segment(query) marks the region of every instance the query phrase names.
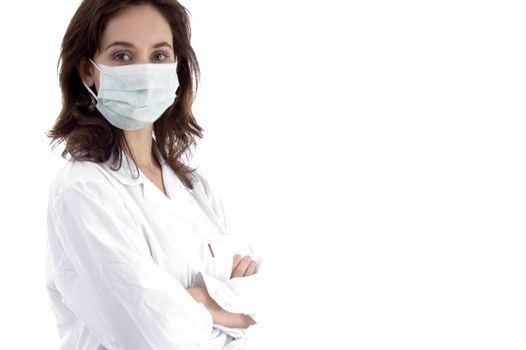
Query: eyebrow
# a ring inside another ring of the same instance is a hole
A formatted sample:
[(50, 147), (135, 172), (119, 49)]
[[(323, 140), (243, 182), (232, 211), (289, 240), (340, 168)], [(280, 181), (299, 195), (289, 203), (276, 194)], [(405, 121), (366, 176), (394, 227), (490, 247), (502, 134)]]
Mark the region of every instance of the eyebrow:
[[(131, 48), (135, 48), (135, 47), (132, 43), (124, 41), (116, 41), (112, 43), (105, 47), (104, 51), (106, 51), (112, 47), (119, 46)], [(169, 43), (164, 41), (165, 42), (160, 42), (153, 45), (152, 48), (157, 49), (163, 47), (167, 47), (171, 49), (173, 51), (172, 47)]]

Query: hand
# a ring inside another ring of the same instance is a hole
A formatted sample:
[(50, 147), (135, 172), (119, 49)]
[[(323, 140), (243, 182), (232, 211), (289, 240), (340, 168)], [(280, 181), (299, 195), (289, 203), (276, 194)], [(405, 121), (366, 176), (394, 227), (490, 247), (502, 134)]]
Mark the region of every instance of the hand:
[(210, 313), (215, 324), (219, 324), (231, 328), (243, 328), (245, 329), (256, 323), (250, 316), (243, 314), (231, 313), (221, 308), (209, 294), (206, 288), (187, 288), (187, 290), (197, 303), (201, 303)]
[(257, 268), (256, 261), (252, 260), (250, 256), (246, 256), (242, 257), (239, 255), (235, 255), (233, 258), (233, 264), (232, 269), (231, 278), (240, 277), (244, 277), (252, 275), (256, 273)]

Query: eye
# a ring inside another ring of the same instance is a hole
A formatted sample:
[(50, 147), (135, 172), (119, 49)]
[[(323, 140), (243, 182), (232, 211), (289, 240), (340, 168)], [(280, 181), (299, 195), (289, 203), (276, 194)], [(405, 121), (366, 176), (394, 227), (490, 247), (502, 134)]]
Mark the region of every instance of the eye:
[(128, 53), (124, 52), (118, 52), (113, 55), (113, 59), (120, 62), (129, 62), (131, 59), (130, 55)]
[(169, 56), (166, 52), (162, 51), (161, 51), (154, 53), (152, 57), (152, 60), (157, 62), (161, 62), (166, 60)]

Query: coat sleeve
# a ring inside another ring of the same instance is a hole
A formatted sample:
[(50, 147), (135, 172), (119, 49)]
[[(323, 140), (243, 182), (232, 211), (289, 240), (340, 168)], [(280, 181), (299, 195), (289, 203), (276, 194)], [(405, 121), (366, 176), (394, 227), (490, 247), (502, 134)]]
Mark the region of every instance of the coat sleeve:
[(59, 268), (55, 271), (56, 279), (55, 283), (64, 303), (108, 349), (145, 350), (149, 349), (164, 350), (179, 348), (221, 348), (218, 330), (213, 328), (212, 316), (204, 306), (196, 302), (182, 285), (153, 261), (145, 237), (135, 223), (116, 189), (102, 180), (69, 184), (51, 199), (49, 217), (54, 241), (58, 242), (60, 249), (54, 249), (53, 257), (55, 261), (67, 259), (71, 268)]
[[(220, 195), (212, 190), (207, 180), (203, 175), (198, 174), (200, 187), (198, 191), (206, 204), (210, 209), (210, 215), (214, 216), (222, 231), (221, 235), (209, 237), (209, 241), (213, 249), (215, 257), (211, 259), (214, 265), (213, 273), (203, 272), (197, 278), (197, 286), (206, 287), (211, 297), (224, 309), (230, 312), (246, 314), (252, 317), (257, 324), (246, 329), (234, 329), (216, 325), (220, 329), (234, 338), (246, 337), (253, 332), (260, 332), (266, 329), (265, 322), (264, 307), (261, 294), (264, 289), (265, 271), (262, 265), (262, 253), (240, 235), (229, 233), (224, 207)], [(257, 263), (257, 273), (247, 277), (230, 278), (233, 260), (235, 254), (251, 256)]]

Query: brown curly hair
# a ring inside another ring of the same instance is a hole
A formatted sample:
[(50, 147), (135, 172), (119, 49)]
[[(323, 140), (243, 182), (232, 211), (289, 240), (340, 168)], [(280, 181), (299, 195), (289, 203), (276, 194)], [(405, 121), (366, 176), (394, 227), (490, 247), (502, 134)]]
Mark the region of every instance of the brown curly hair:
[(175, 101), (154, 124), (153, 129), (156, 143), (161, 155), (179, 177), (188, 187), (192, 188), (192, 169), (184, 163), (183, 158), (189, 159), (192, 147), (196, 145), (196, 138), (201, 138), (203, 129), (197, 124), (191, 109), (194, 100), (199, 78), (199, 65), (194, 51), (190, 44), (191, 34), (189, 12), (175, 0), (83, 0), (68, 26), (62, 42), (59, 64), (59, 79), (62, 92), (62, 109), (54, 125), (47, 135), (53, 144), (53, 148), (64, 141), (65, 147), (61, 157), (67, 158), (69, 154), (74, 160), (86, 160), (100, 163), (112, 159), (112, 164), (119, 169), (122, 163), (122, 150), (127, 148), (126, 141), (122, 130), (111, 125), (96, 109), (90, 108), (91, 98), (83, 84), (76, 66), (83, 59), (92, 58), (97, 50), (101, 49), (102, 35), (108, 22), (114, 14), (127, 7), (146, 4), (154, 6), (167, 19), (172, 31), (175, 56), (178, 63), (177, 70), (179, 85)]

